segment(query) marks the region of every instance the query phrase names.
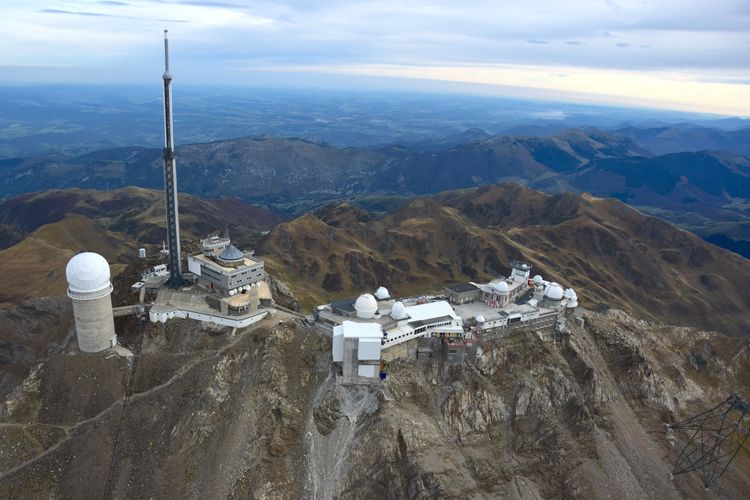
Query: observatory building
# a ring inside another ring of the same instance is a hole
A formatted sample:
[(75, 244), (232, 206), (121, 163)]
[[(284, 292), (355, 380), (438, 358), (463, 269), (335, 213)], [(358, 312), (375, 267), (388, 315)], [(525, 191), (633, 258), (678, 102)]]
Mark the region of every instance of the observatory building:
[(196, 276), (199, 284), (217, 293), (223, 297), (228, 297), (250, 290), (251, 286), (259, 282), (265, 277), (263, 261), (253, 256), (251, 252), (244, 252), (235, 247), (228, 236), (221, 237), (213, 236), (201, 240), (202, 253), (189, 256), (188, 261), (189, 270)]
[(74, 317), (79, 349), (84, 352), (93, 353), (105, 350), (116, 345), (117, 339), (115, 331), (111, 298), (112, 286), (110, 279), (110, 270), (109, 265), (105, 258), (98, 254), (90, 252), (85, 252), (76, 255), (69, 262), (66, 268), (66, 276), (68, 284), (67, 294), (72, 300)]
[(342, 376), (347, 377), (365, 377), (374, 378), (379, 376), (380, 370), (382, 330), (377, 323), (359, 323), (345, 320), (342, 324), (334, 327), (332, 338), (332, 352), (333, 362), (342, 364)]
[[(487, 283), (458, 283), (448, 286), (443, 293), (404, 298), (396, 301), (385, 287), (380, 287), (373, 293), (365, 293), (359, 296), (335, 300), (317, 307), (314, 314), (315, 327), (319, 332), (333, 337), (332, 352), (334, 364), (345, 383), (352, 383), (353, 378), (368, 379), (377, 378), (375, 354), (385, 363), (401, 358), (418, 359), (430, 359), (437, 348), (441, 348), (444, 360), (450, 363), (461, 362), (465, 355), (476, 355), (478, 339), (504, 336), (517, 329), (533, 331), (547, 339), (551, 338), (550, 334), (568, 334), (565, 319), (576, 319), (575, 311), (578, 306), (578, 296), (572, 288), (565, 289), (558, 283), (545, 280), (539, 275), (530, 278), (532, 265), (521, 261), (513, 261), (509, 277), (498, 277)], [(377, 337), (381, 350), (377, 351), (370, 344)]]

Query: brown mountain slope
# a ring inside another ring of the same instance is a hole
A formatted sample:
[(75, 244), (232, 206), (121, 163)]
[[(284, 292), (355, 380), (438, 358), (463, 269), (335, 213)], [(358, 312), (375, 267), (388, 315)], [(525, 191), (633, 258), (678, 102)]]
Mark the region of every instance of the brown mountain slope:
[(308, 306), (335, 296), (355, 294), (384, 284), (398, 295), (427, 290), (450, 282), (486, 279), (508, 271), (508, 262), (521, 257), (532, 263), (537, 273), (576, 287), (584, 305), (621, 307), (647, 317), (739, 334), (750, 330), (750, 287), (750, 262), (660, 220), (646, 216), (617, 201), (569, 194), (550, 196), (511, 184), (442, 193), (432, 198), (418, 198), (379, 219), (371, 221), (361, 210), (341, 205), (277, 226), (262, 243), (261, 250), (270, 271), (288, 281)]
[[(16, 235), (21, 241), (0, 251), (0, 272), (4, 280), (0, 287), (0, 304), (15, 302), (26, 298), (50, 296), (64, 293), (66, 288), (65, 267), (71, 257), (80, 251), (92, 251), (100, 253), (108, 259), (115, 275), (126, 263), (135, 260), (137, 247), (145, 246), (153, 253), (159, 247), (165, 235), (163, 196), (160, 192), (134, 188), (127, 188), (113, 191), (100, 191), (75, 189), (31, 194), (5, 201), (0, 206), (0, 225)], [(247, 245), (263, 230), (268, 229), (282, 220), (280, 216), (263, 208), (249, 205), (237, 199), (204, 200), (193, 196), (180, 195), (181, 237), (193, 243), (206, 234), (229, 227), (233, 238), (239, 245)], [(13, 244), (15, 239), (8, 239), (7, 244)]]
[(124, 263), (135, 254), (135, 244), (123, 235), (109, 231), (86, 217), (72, 213), (59, 221), (42, 226), (22, 241), (10, 248), (0, 251), (0, 274), (4, 277), (0, 292), (0, 303), (14, 303), (27, 298), (53, 296), (65, 293), (66, 287), (65, 269), (69, 259), (77, 253), (84, 251), (93, 251), (105, 256), (112, 265), (112, 272), (114, 276), (124, 267)]
[[(54, 190), (20, 196), (0, 203), (0, 225), (8, 226), (27, 234), (43, 225), (58, 221), (71, 213), (79, 214), (90, 218), (109, 230), (125, 233), (138, 244), (160, 244), (164, 238), (165, 222), (163, 192), (133, 187), (119, 189), (108, 191), (78, 189)], [(181, 231), (183, 239), (196, 239), (212, 231), (221, 230), (228, 224), (234, 238), (240, 241), (246, 241), (283, 220), (281, 216), (262, 207), (250, 205), (236, 198), (202, 199), (191, 195), (179, 194)]]

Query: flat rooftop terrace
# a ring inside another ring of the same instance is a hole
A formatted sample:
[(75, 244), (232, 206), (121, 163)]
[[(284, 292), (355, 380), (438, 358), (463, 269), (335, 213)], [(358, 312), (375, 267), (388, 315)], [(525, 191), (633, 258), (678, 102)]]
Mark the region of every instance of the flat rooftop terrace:
[[(212, 267), (217, 269), (224, 273), (231, 273), (237, 270), (237, 268), (225, 266), (222, 265), (210, 258), (202, 254), (198, 254), (191, 256), (191, 257), (200, 262), (207, 265), (208, 267)], [(243, 260), (243, 265), (248, 267), (257, 265), (263, 261), (260, 259), (256, 259), (245, 256)]]
[(459, 305), (452, 305), (457, 314), (464, 319), (472, 319), (479, 315), (483, 316), (488, 320), (493, 320), (508, 316), (515, 313), (523, 314), (537, 310), (541, 316), (554, 310), (541, 307), (535, 307), (528, 304), (517, 304), (513, 303), (501, 308), (488, 307), (484, 302), (478, 301)]

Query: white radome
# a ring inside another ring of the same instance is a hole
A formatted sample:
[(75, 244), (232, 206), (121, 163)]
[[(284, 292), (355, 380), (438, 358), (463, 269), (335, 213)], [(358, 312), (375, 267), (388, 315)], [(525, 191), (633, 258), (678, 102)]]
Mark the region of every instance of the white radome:
[(484, 323), (486, 320), (484, 316), (482, 315), (477, 315), (475, 318), (476, 322), (479, 323)]
[(492, 284), (492, 287), (496, 292), (501, 293), (508, 293), (509, 289), (507, 282), (503, 281), (499, 281)]
[(570, 288), (565, 291), (564, 297), (568, 300), (567, 301), (566, 307), (570, 309), (574, 308), (578, 306), (577, 295), (575, 291), (571, 288)]
[(66, 275), (69, 291), (76, 293), (90, 293), (99, 292), (111, 288), (110, 277), (110, 270), (109, 265), (105, 258), (96, 253), (90, 252), (84, 252), (74, 256), (68, 263), (66, 269)]
[(380, 286), (375, 293), (375, 297), (380, 300), (385, 300), (390, 298), (390, 294), (387, 288)]
[(394, 303), (391, 310), (390, 315), (393, 319), (404, 319), (406, 316), (406, 312), (404, 304), (399, 301)]
[(357, 318), (366, 319), (373, 318), (378, 309), (377, 302), (372, 294), (362, 294), (356, 301), (354, 306), (355, 308)]
[(544, 281), (541, 275), (535, 275), (533, 279), (535, 286), (539, 287), (542, 285)]
[(549, 285), (545, 291), (545, 297), (550, 300), (557, 301), (562, 300), (564, 293), (563, 289), (560, 285), (556, 283), (551, 283), (553, 284)]

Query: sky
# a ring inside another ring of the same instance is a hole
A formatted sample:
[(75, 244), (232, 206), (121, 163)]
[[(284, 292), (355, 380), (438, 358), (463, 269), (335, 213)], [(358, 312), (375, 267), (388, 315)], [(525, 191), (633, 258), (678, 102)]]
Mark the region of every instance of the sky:
[(461, 1), (385, 0), (352, 2), (336, 0), (276, 0), (272, 1), (208, 0), (2, 0), (0, 11), (0, 84), (91, 83), (149, 84), (163, 72), (162, 29), (169, 28), (172, 72), (177, 85), (247, 85), (344, 88), (348, 86), (428, 91), (432, 89), (658, 108), (750, 117), (750, 0), (587, 0)]

